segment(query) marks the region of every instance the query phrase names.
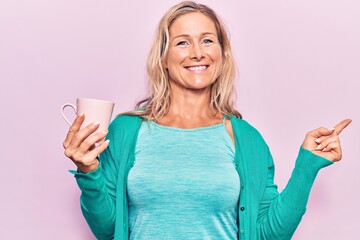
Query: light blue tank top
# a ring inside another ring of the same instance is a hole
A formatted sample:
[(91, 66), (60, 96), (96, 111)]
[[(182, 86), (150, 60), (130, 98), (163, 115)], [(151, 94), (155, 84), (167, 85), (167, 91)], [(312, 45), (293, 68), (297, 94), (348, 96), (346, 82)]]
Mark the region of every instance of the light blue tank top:
[(238, 215), (238, 205), (240, 189), (240, 181), (233, 163), (235, 151), (234, 145), (225, 127), (224, 122), (213, 126), (190, 129), (184, 129), (164, 126), (151, 122), (143, 122), (139, 131), (135, 154), (135, 162), (128, 175), (127, 190), (129, 205), (129, 217), (130, 239), (143, 240), (176, 239), (211, 239), (232, 240), (237, 239), (238, 227), (237, 223)]

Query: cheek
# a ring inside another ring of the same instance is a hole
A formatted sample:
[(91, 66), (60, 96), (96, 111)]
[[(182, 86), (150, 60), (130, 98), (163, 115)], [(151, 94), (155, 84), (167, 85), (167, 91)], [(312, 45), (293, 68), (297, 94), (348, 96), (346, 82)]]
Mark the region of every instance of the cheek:
[(215, 48), (208, 49), (207, 54), (212, 60), (215, 63), (220, 63), (221, 65), (222, 61), (222, 51), (220, 47), (213, 47)]
[(186, 51), (176, 50), (171, 50), (168, 52), (167, 61), (168, 65), (172, 64), (181, 63), (183, 60), (187, 55)]
[(223, 58), (221, 49), (220, 48), (217, 52), (216, 50), (215, 56), (217, 60), (221, 65), (222, 63)]
[(215, 69), (215, 74), (217, 79), (222, 73), (223, 67), (223, 63), (224, 59), (223, 58), (222, 53), (220, 50), (219, 53), (218, 51), (214, 57)]
[(213, 60), (216, 66), (217, 70), (217, 71), (221, 71), (222, 70), (223, 60), (222, 52), (221, 51), (217, 51), (213, 53)]
[(165, 65), (168, 70), (170, 77), (173, 77), (180, 73), (182, 67), (181, 65), (184, 60), (185, 58), (186, 60), (187, 55), (186, 51), (182, 51), (174, 50), (173, 51), (169, 51), (164, 65)]

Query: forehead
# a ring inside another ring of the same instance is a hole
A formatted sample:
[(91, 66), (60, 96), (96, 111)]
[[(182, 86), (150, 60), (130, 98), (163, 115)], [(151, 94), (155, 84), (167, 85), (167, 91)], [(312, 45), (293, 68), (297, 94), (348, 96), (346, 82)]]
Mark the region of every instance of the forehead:
[(174, 21), (169, 30), (170, 36), (185, 34), (192, 35), (197, 35), (206, 32), (212, 33), (216, 35), (216, 28), (214, 23), (213, 20), (204, 14), (199, 12), (193, 12), (191, 13), (187, 13), (179, 17)]

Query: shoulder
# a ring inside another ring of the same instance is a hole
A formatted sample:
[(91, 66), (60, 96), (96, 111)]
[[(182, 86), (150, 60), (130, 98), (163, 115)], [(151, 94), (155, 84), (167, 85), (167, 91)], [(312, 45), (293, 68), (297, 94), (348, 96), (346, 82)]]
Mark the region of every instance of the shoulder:
[(118, 114), (111, 123), (111, 125), (117, 125), (130, 124), (135, 124), (140, 122), (141, 124), (142, 118), (140, 117), (135, 115), (127, 114)]
[(257, 135), (261, 136), (260, 132), (252, 125), (247, 121), (246, 120), (234, 117), (230, 117), (230, 120), (234, 131), (240, 131), (243, 133), (251, 134), (253, 135)]
[(120, 114), (115, 117), (115, 118), (111, 123), (109, 126), (109, 133), (129, 133), (136, 132), (140, 126), (142, 121), (142, 118), (138, 116), (125, 114)]
[(245, 143), (243, 142), (249, 143), (253, 144), (251, 145), (263, 146), (267, 148), (267, 146), (263, 137), (259, 131), (251, 124), (247, 121), (246, 120), (234, 117), (230, 117), (230, 119), (234, 133), (235, 137), (236, 140), (240, 142)]

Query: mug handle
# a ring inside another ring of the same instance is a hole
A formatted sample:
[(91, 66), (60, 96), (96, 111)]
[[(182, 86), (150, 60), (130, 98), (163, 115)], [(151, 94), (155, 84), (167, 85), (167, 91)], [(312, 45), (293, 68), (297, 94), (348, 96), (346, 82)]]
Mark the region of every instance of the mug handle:
[(68, 103), (64, 104), (61, 108), (61, 112), (62, 116), (67, 123), (71, 126), (72, 124), (66, 117), (64, 113), (64, 109), (67, 107), (69, 107), (73, 108), (73, 109), (75, 113), (75, 115), (77, 111), (75, 106), (74, 105), (70, 103)]

